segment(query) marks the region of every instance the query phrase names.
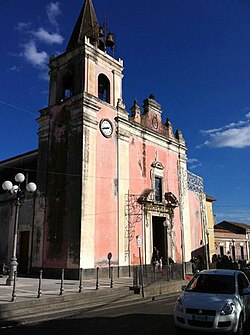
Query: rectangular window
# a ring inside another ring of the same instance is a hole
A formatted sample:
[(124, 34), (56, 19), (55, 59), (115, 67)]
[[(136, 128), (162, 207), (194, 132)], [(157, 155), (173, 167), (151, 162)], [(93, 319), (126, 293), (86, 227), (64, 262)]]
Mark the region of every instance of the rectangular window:
[(155, 177), (155, 200), (158, 202), (162, 202), (162, 178), (158, 177)]

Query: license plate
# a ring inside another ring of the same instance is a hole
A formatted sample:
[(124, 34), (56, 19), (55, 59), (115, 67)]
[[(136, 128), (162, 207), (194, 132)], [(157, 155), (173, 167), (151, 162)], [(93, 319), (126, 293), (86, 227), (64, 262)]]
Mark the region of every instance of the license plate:
[(207, 321), (207, 316), (205, 315), (193, 315), (192, 318), (193, 320), (198, 321)]

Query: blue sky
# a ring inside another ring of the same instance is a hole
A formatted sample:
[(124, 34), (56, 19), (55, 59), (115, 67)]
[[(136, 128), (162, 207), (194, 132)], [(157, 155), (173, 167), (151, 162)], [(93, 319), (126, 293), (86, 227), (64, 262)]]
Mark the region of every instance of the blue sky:
[[(183, 133), (188, 149), (188, 169), (203, 178), (206, 193), (218, 199), (214, 204), (216, 221), (227, 220), (242, 222), (250, 224), (250, 49), (250, 0), (129, 0), (125, 1), (109, 0), (93, 0), (100, 25), (106, 18), (108, 30), (114, 32), (116, 39), (116, 56), (123, 59), (125, 65), (123, 87), (123, 98), (128, 110), (132, 105), (135, 98), (142, 107), (143, 100), (152, 93), (163, 108), (163, 122), (168, 116), (175, 129), (180, 129)], [(52, 2), (41, 0), (37, 1), (25, 0), (20, 1), (8, 0), (1, 3), (1, 18), (0, 22), (1, 40), (0, 75), (0, 161), (37, 148), (37, 124), (35, 120), (39, 115), (39, 110), (47, 106), (48, 96), (48, 59), (53, 54), (58, 54), (64, 51), (84, 0), (65, 0)]]

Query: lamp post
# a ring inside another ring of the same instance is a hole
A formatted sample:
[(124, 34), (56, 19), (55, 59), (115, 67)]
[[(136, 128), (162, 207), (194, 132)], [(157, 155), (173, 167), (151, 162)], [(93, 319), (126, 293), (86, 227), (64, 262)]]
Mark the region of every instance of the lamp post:
[(168, 231), (171, 227), (171, 218), (169, 213), (168, 213), (165, 220), (163, 221), (164, 231), (164, 255), (166, 263), (167, 273), (167, 280), (169, 280), (169, 257), (168, 240)]
[[(21, 189), (21, 183), (23, 183), (25, 179), (25, 176), (21, 173), (17, 173), (15, 176), (15, 182), (18, 184), (14, 185), (13, 185), (11, 181), (5, 181), (2, 185), (3, 190), (9, 192), (15, 196), (16, 201), (15, 206), (16, 206), (15, 211), (14, 233), (13, 235), (12, 256), (10, 264), (10, 267), (9, 276), (6, 281), (6, 285), (12, 286), (14, 282), (14, 274), (16, 270), (17, 272), (17, 266), (18, 266), (16, 254), (17, 247), (18, 227), (19, 212), (21, 204), (21, 195), (23, 194), (24, 190)], [(31, 182), (26, 185), (26, 190), (29, 192), (33, 193), (36, 191), (37, 187), (35, 183)]]
[(206, 234), (206, 266), (208, 270), (210, 266), (210, 251), (209, 236), (209, 231), (207, 228), (205, 232)]
[(141, 252), (142, 240), (139, 234), (138, 236), (137, 234), (136, 239), (137, 245), (139, 253), (140, 270), (140, 277), (142, 292), (142, 296), (144, 299), (144, 291), (143, 276), (143, 272), (142, 261)]

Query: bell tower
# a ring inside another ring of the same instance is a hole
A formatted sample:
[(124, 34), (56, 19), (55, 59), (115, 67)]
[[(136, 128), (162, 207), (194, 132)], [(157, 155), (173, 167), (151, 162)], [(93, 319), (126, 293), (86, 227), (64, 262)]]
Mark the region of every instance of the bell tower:
[[(96, 195), (99, 191), (105, 197), (111, 193), (110, 205), (115, 213), (116, 201), (115, 197), (116, 163), (112, 157), (116, 156), (116, 140), (115, 133), (118, 101), (122, 101), (123, 60), (114, 58), (115, 39), (113, 33), (107, 33), (106, 28), (100, 26), (91, 0), (85, 1), (72, 33), (65, 52), (58, 56), (52, 56), (49, 63), (50, 75), (49, 101), (48, 107), (40, 111), (39, 124), (38, 175), (39, 188), (44, 198), (43, 207), (39, 209), (42, 214), (35, 224), (35, 232), (39, 238), (34, 243), (33, 249), (37, 255), (33, 267), (42, 267), (54, 271), (62, 266), (76, 272), (79, 268), (93, 268), (102, 257), (100, 252), (96, 250), (95, 244), (102, 243), (103, 247), (110, 245), (111, 240), (115, 241), (111, 228), (106, 241), (102, 242), (96, 234), (97, 227), (102, 225), (101, 220), (97, 215), (98, 211), (104, 213), (102, 205), (96, 201)], [(107, 222), (114, 223), (115, 217), (110, 216)], [(107, 160), (107, 154), (114, 155)], [(127, 118), (123, 109), (122, 114)], [(109, 188), (114, 188), (112, 193)]]
[[(74, 28), (66, 49), (66, 52), (57, 57), (51, 57), (49, 65), (50, 69), (50, 88), (49, 105), (52, 106), (61, 102), (82, 92), (85, 92), (97, 97), (106, 102), (114, 106), (121, 97), (121, 74), (123, 64), (121, 60), (117, 61), (112, 56), (114, 56), (115, 39), (112, 33), (107, 33), (105, 28), (99, 25), (93, 5), (92, 0), (85, 0), (84, 4)], [(113, 54), (110, 56), (109, 53)]]

